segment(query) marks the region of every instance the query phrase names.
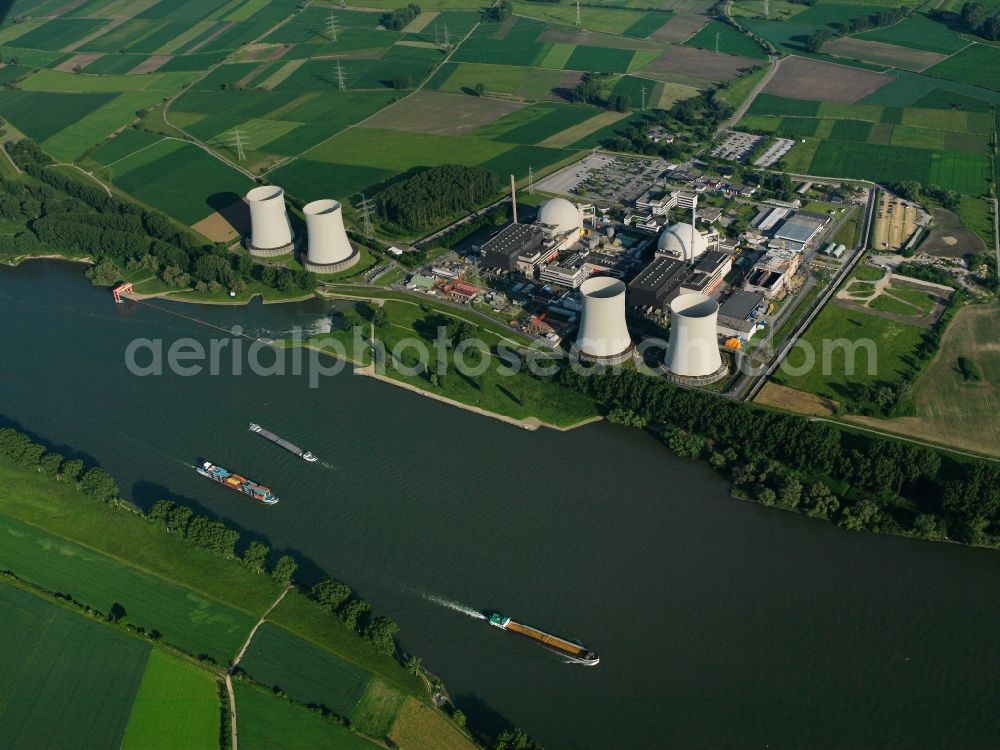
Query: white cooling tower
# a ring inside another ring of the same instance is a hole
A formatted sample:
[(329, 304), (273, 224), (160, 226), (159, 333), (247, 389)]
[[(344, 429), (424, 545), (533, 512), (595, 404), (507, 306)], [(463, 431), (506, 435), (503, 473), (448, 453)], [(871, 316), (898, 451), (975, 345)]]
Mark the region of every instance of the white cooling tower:
[(665, 356), (664, 364), (671, 373), (685, 377), (705, 377), (718, 372), (723, 365), (719, 349), (716, 328), (719, 305), (713, 298), (699, 294), (681, 294), (670, 303), (671, 321), (669, 341)]
[(626, 285), (621, 281), (610, 277), (592, 277), (583, 282), (580, 288), (582, 303), (581, 321), (574, 349), (584, 359), (604, 361), (621, 361), (628, 357), (633, 347), (626, 323), (625, 314)]
[(251, 253), (262, 255), (274, 255), (291, 251), (294, 235), (286, 212), (283, 189), (275, 186), (258, 186), (247, 192), (246, 199), (250, 207), (251, 221), (251, 237), (249, 247)]
[(320, 199), (307, 204), (303, 209), (307, 227), (308, 239), (306, 260), (313, 266), (327, 266), (341, 263), (356, 255), (348, 239), (343, 222), (341, 202), (330, 199)]

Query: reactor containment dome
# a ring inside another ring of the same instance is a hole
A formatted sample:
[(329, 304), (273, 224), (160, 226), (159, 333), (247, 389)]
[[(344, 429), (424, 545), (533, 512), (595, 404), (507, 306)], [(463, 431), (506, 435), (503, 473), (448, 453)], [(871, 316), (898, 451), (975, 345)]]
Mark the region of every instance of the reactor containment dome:
[(345, 270), (356, 264), (360, 257), (359, 251), (352, 247), (347, 236), (343, 220), (341, 202), (331, 199), (321, 199), (306, 204), (303, 208), (307, 229), (307, 250), (302, 264), (308, 271), (316, 273), (334, 273)]
[(250, 209), (251, 223), (251, 236), (247, 246), (252, 256), (271, 257), (288, 253), (293, 250), (294, 234), (285, 208), (284, 192), (280, 187), (270, 185), (256, 187), (247, 192), (246, 199)]
[(703, 235), (689, 223), (679, 222), (670, 226), (660, 235), (657, 245), (657, 253), (671, 255), (685, 261), (692, 261), (705, 252), (707, 248), (707, 243)]
[(552, 198), (541, 205), (537, 214), (536, 223), (553, 227), (556, 234), (576, 233), (577, 239), (582, 229), (582, 219), (580, 209), (570, 201), (563, 198)]
[(717, 331), (718, 302), (710, 297), (700, 294), (681, 294), (670, 303), (671, 321), (669, 340), (664, 359), (665, 375), (671, 380), (693, 384), (706, 384), (722, 379), (729, 367), (724, 363), (719, 349)]
[(621, 363), (633, 355), (634, 346), (627, 328), (625, 314), (626, 285), (620, 280), (610, 277), (592, 277), (583, 282), (580, 287), (582, 305), (581, 320), (576, 341), (571, 348), (574, 354), (584, 360), (613, 364)]

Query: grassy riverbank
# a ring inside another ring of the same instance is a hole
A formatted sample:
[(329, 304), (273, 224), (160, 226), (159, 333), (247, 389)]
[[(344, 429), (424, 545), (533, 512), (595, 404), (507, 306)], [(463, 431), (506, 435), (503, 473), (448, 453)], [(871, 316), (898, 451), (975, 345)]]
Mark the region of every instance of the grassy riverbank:
[[(200, 657), (202, 666), (219, 678), (250, 634), (253, 626), (280, 596), (285, 586), (234, 558), (225, 558), (157, 527), (136, 510), (91, 499), (69, 481), (58, 481), (43, 474), (36, 466), (22, 466), (0, 456), (0, 534), (6, 541), (0, 547), (0, 568), (40, 591), (69, 592), (75, 606), (102, 614), (121, 608), (120, 622), (142, 637), (139, 642)], [(405, 699), (426, 704), (438, 722), (447, 727), (447, 718), (432, 707), (425, 680), (377, 650), (353, 628), (321, 607), (294, 588), (268, 616), (269, 623), (251, 641), (240, 667), (254, 680), (258, 671), (268, 688), (276, 684), (300, 703), (329, 704), (331, 695), (340, 695), (334, 712), (363, 733), (357, 736), (359, 747), (371, 744), (362, 734), (393, 727)], [(279, 643), (284, 657), (276, 663), (269, 660), (271, 642)], [(291, 725), (285, 740), (271, 747), (295, 749)], [(379, 701), (364, 700), (373, 685), (378, 685)], [(347, 692), (336, 692), (345, 679), (351, 687)], [(315, 674), (315, 664), (325, 664), (327, 668)], [(285, 711), (290, 718), (298, 711)], [(5, 730), (0, 716), (0, 734)]]

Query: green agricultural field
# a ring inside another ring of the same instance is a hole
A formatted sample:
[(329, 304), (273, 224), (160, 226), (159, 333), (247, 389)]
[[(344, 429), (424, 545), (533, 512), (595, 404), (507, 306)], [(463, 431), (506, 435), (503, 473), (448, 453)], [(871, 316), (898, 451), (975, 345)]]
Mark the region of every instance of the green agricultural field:
[(372, 677), (370, 673), (347, 662), (317, 646), (270, 623), (265, 623), (257, 632), (240, 666), (258, 682), (267, 686), (277, 685), (291, 697), (304, 703), (322, 704), (340, 716), (349, 716), (356, 707)]
[[(211, 214), (220, 207), (229, 206), (234, 195), (242, 195), (253, 185), (249, 179), (196, 146), (185, 143), (174, 150), (171, 142), (165, 141), (163, 147), (156, 145), (134, 157), (126, 158), (115, 165), (113, 172), (114, 183), (123, 190), (149, 205), (154, 206), (184, 224), (192, 225)], [(162, 147), (166, 153), (158, 159), (154, 158)], [(142, 157), (143, 164), (137, 163), (136, 157)]]
[(518, 179), (527, 178), (529, 166), (533, 168), (537, 176), (548, 168), (562, 161), (575, 158), (579, 152), (561, 149), (527, 145), (521, 145), (503, 153), (492, 159), (482, 162), (479, 166), (493, 171), (502, 176), (512, 174)]
[(761, 93), (755, 98), (748, 111), (752, 115), (775, 116), (794, 116), (811, 117), (819, 114), (820, 102), (796, 99), (792, 99)]
[(219, 684), (216, 679), (201, 669), (154, 648), (151, 653), (137, 694), (133, 703), (121, 750), (147, 750), (154, 747), (190, 750), (217, 750), (219, 744), (220, 716)]
[(929, 69), (925, 72), (930, 75), (979, 86), (996, 91), (1000, 91), (1000, 76), (996, 75), (1000, 67), (1000, 48), (979, 44), (974, 44)]
[(155, 73), (147, 75), (93, 75), (68, 73), (52, 70), (40, 70), (20, 83), (20, 87), (27, 91), (35, 91), (77, 93), (98, 93), (138, 91), (150, 91), (161, 92), (164, 96), (177, 91), (193, 77), (191, 73)]
[(353, 90), (363, 89), (392, 88), (397, 77), (408, 76), (412, 87), (418, 86), (430, 73), (433, 68), (443, 59), (443, 53), (435, 49), (412, 47), (398, 45), (391, 48), (375, 62), (366, 61), (353, 68), (349, 80), (349, 88)]
[(136, 119), (136, 112), (150, 107), (159, 102), (163, 95), (158, 92), (122, 93), (111, 101), (84, 116), (41, 143), (44, 150), (60, 161), (72, 162), (89, 149), (105, 140), (113, 133)]
[(994, 234), (993, 219), (991, 213), (990, 204), (986, 199), (963, 196), (958, 212), (962, 223), (965, 227), (977, 233), (983, 240), (988, 248), (993, 248), (994, 242)]
[(740, 32), (731, 25), (715, 20), (711, 20), (698, 32), (684, 43), (688, 46), (715, 51), (718, 33), (718, 52), (763, 60), (767, 59), (767, 53), (759, 44), (750, 37)]
[(242, 682), (237, 682), (234, 686), (237, 704), (240, 747), (244, 750), (339, 750), (376, 750), (379, 746), (322, 717), (259, 688)]
[(866, 142), (872, 129), (872, 123), (858, 120), (836, 120), (833, 125), (830, 137), (839, 140), (843, 140), (861, 142)]
[(628, 27), (621, 32), (623, 36), (645, 39), (667, 23), (673, 15), (673, 11), (649, 11), (642, 15)]
[(147, 630), (158, 629), (165, 641), (193, 655), (208, 653), (219, 663), (224, 663), (238, 651), (253, 625), (253, 620), (245, 614), (171, 583), (6, 516), (0, 516), (0, 569), (12, 570), (21, 578), (48, 590), (69, 594), (78, 601), (104, 613), (116, 602), (125, 607), (128, 621)]
[(355, 127), (341, 133), (308, 153), (309, 160), (388, 170), (395, 173), (403, 172), (415, 166), (433, 166), (449, 163), (473, 166), (493, 158), (511, 149), (511, 144), (494, 142), (469, 136), (442, 136), (360, 127)]
[(0, 682), (0, 735), (7, 750), (35, 750), (42, 747), (119, 748), (151, 647), (138, 639), (6, 584), (0, 582), (0, 662), (3, 666), (3, 678)]
[(357, 194), (392, 178), (398, 172), (388, 169), (379, 169), (356, 165), (343, 165), (303, 158), (299, 158), (269, 174), (269, 180), (282, 185), (288, 193), (302, 197), (324, 195), (335, 195), (345, 202)]
[[(814, 365), (804, 374), (791, 374), (783, 368), (779, 369), (775, 382), (832, 399), (842, 399), (850, 394), (851, 385), (858, 384), (870, 385), (879, 382), (892, 383), (909, 370), (909, 362), (925, 330), (920, 327), (896, 322), (835, 305), (828, 305), (801, 338), (812, 348), (816, 358)], [(834, 346), (830, 342), (847, 339), (853, 342), (870, 341), (871, 347), (857, 346), (856, 356), (848, 358), (843, 348)], [(807, 360), (803, 348), (795, 347), (788, 357), (788, 365), (793, 368), (801, 368)], [(824, 340), (829, 364), (827, 375), (823, 372)]]
[(80, 40), (97, 31), (109, 21), (101, 19), (69, 19), (57, 18), (48, 21), (40, 26), (23, 35), (16, 37), (17, 45), (23, 48), (53, 51), (58, 51)]
[(356, 727), (366, 734), (375, 737), (387, 737), (405, 697), (398, 691), (390, 687), (380, 680), (373, 678), (369, 683), (350, 717), (352, 725)]
[(876, 181), (893, 182), (910, 179), (926, 184), (929, 180), (931, 153), (920, 149), (886, 146), (864, 143), (853, 143), (845, 141), (824, 141), (819, 146), (810, 168), (812, 174), (836, 177), (849, 177)]
[(37, 68), (57, 65), (70, 57), (68, 53), (46, 51), (7, 46), (1, 46), (0, 55), (4, 61), (9, 61), (15, 64)]
[(595, 47), (577, 45), (564, 65), (566, 69), (590, 72), (621, 73), (628, 72), (632, 57), (636, 54), (633, 50)]
[(979, 195), (989, 193), (990, 159), (984, 154), (976, 154), (945, 152), (932, 154), (928, 183), (952, 188), (966, 195)]
[(148, 55), (142, 54), (106, 54), (87, 64), (82, 70), (89, 75), (98, 74), (102, 75), (125, 74), (147, 59)]
[(111, 101), (115, 98), (113, 94), (94, 93), (84, 94), (66, 94), (6, 89), (0, 89), (0, 112), (19, 130), (32, 139), (41, 142), (70, 126)]
[(483, 24), (464, 42), (452, 53), (451, 60), (457, 62), (498, 64), (530, 67), (539, 65), (552, 46), (535, 40), (544, 29), (545, 23), (518, 17), (503, 38), (496, 38), (497, 28), (494, 24)]
[(638, 109), (645, 103), (644, 110), (658, 105), (663, 106), (661, 100), (665, 86), (662, 82), (630, 75), (621, 77), (615, 84), (611, 94), (628, 96), (631, 107)]
[(781, 119), (775, 134), (783, 137), (794, 138), (812, 137), (816, 135), (818, 127), (822, 121), (815, 118), (803, 118), (787, 117)]
[(495, 122), (477, 129), (472, 133), (477, 137), (487, 138), (508, 143), (535, 144), (589, 119), (595, 115), (594, 108), (551, 103), (539, 103), (512, 113)]
[(861, 39), (869, 40), (946, 54), (951, 54), (965, 47), (968, 42), (942, 24), (921, 15), (914, 15), (896, 24), (857, 35)]

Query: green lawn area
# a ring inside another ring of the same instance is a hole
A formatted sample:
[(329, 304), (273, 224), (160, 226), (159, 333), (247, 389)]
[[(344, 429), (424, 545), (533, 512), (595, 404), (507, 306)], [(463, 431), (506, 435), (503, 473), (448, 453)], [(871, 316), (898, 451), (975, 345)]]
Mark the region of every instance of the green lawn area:
[(322, 704), (341, 716), (350, 716), (371, 679), (370, 673), (344, 661), (321, 648), (270, 623), (265, 623), (257, 632), (240, 666), (258, 682), (267, 686), (277, 685), (291, 697), (304, 703)]
[[(850, 387), (856, 384), (892, 383), (910, 368), (907, 362), (921, 340), (923, 328), (880, 318), (847, 308), (828, 305), (820, 314), (801, 339), (811, 347), (816, 359), (806, 372), (791, 374), (782, 366), (775, 375), (774, 382), (833, 399), (842, 399), (850, 394)], [(805, 348), (798, 346), (788, 355), (787, 364), (793, 368), (802, 368), (808, 361)], [(845, 352), (844, 348), (833, 343), (838, 340), (850, 342), (853, 348)]]
[(164, 641), (196, 656), (205, 652), (223, 664), (238, 651), (255, 621), (247, 614), (127, 565), (119, 561), (0, 514), (0, 569), (11, 570), (20, 577), (47, 590), (71, 594), (75, 600), (106, 614), (116, 602), (125, 607), (127, 621), (148, 631), (155, 629), (161, 633)]
[(373, 750), (380, 747), (349, 730), (303, 708), (297, 706), (260, 688), (241, 682), (236, 682), (234, 686), (238, 714), (239, 742), (241, 750), (361, 750)]
[(101, 93), (135, 91), (161, 92), (163, 97), (178, 90), (197, 74), (187, 72), (157, 73), (146, 75), (93, 75), (69, 73), (46, 69), (37, 72), (20, 83), (23, 90), (78, 93)]
[(156, 747), (192, 750), (217, 750), (219, 745), (220, 717), (219, 682), (203, 670), (157, 649), (153, 649), (133, 705), (121, 750), (145, 750)]
[(863, 281), (876, 281), (882, 279), (885, 274), (883, 269), (879, 267), (871, 265), (863, 261), (858, 263), (851, 275), (850, 279), (855, 279)]
[(858, 209), (853, 208), (849, 217), (831, 238), (830, 241), (843, 244), (848, 248), (853, 248), (857, 242), (861, 213)]
[(4, 676), (0, 683), (0, 733), (5, 750), (36, 750), (43, 747), (119, 748), (150, 652), (150, 646), (138, 639), (0, 581), (0, 661)]
[[(889, 297), (884, 293), (874, 300), (870, 306), (876, 309), (907, 315), (929, 314), (933, 310), (935, 302), (930, 294), (921, 290), (898, 286), (891, 286), (886, 290), (891, 297)], [(911, 304), (899, 304), (898, 300)]]
[(987, 199), (963, 196), (958, 212), (963, 225), (980, 235), (989, 248), (993, 248), (994, 242), (994, 227), (990, 203)]
[(351, 723), (369, 736), (379, 737), (387, 736), (403, 702), (405, 696), (374, 677), (369, 683), (350, 717)]

